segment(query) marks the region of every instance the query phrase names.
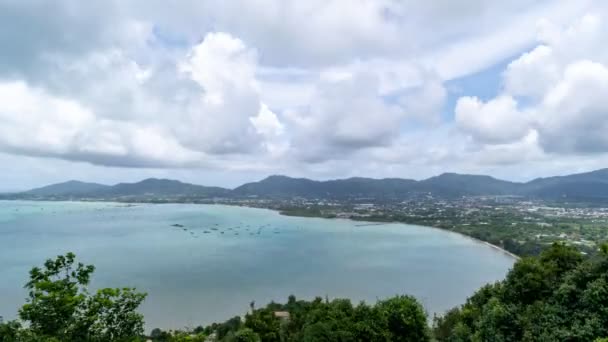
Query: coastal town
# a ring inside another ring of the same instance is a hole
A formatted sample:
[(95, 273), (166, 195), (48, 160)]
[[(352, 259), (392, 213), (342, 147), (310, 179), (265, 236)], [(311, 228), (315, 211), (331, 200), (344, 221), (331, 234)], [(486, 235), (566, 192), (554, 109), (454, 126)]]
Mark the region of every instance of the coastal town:
[(211, 203), (265, 208), (279, 211), (285, 215), (346, 219), (377, 222), (398, 222), (435, 227), (461, 233), (490, 243), (518, 255), (535, 255), (545, 246), (557, 242), (564, 242), (577, 247), (584, 253), (594, 253), (600, 244), (608, 239), (608, 207), (564, 203), (507, 196), (466, 196), (450, 199), (421, 196), (403, 201), (377, 200), (366, 198), (357, 198), (350, 200), (336, 200), (299, 198), (285, 199), (245, 198), (219, 198), (206, 202)]

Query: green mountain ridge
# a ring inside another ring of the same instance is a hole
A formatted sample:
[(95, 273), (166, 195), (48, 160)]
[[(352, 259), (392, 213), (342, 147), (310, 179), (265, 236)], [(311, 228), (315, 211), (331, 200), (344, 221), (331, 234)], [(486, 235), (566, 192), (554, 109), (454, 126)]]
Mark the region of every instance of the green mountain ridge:
[(379, 179), (359, 177), (321, 181), (304, 178), (293, 178), (281, 175), (273, 175), (259, 181), (244, 184), (233, 189), (219, 187), (196, 185), (175, 180), (150, 178), (134, 183), (120, 183), (112, 186), (74, 181), (51, 185), (12, 195), (24, 197), (66, 196), (95, 198), (157, 196), (210, 198), (215, 197), (309, 198), (326, 199), (351, 199), (355, 198), (386, 199), (401, 199), (420, 194), (444, 197), (504, 195), (551, 199), (582, 200), (608, 200), (608, 168), (594, 171), (570, 175), (535, 179), (528, 182), (514, 182), (501, 180), (490, 176), (446, 173), (418, 181), (410, 179), (390, 178)]
[(105, 189), (109, 188), (109, 186), (101, 184), (95, 183), (90, 183), (72, 180), (66, 182), (55, 184), (29, 190), (29, 191), (24, 192), (25, 194), (45, 196), (46, 195), (50, 196), (53, 195), (75, 195), (101, 191)]

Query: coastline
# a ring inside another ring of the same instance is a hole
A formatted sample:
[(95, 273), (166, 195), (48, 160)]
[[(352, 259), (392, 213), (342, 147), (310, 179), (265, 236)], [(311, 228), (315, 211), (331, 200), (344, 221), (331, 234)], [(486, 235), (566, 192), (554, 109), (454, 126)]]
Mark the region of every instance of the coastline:
[[(313, 217), (323, 219), (334, 220), (339, 219), (344, 220), (348, 220), (354, 222), (360, 222), (365, 223), (366, 226), (372, 225), (376, 225), (380, 226), (383, 224), (401, 224), (412, 225), (427, 228), (438, 229), (444, 232), (454, 233), (472, 240), (478, 243), (483, 244), (491, 248), (501, 252), (511, 257), (517, 261), (523, 258), (501, 247), (480, 239), (474, 237), (460, 232), (439, 227), (435, 226), (425, 226), (413, 224), (408, 223), (399, 221), (384, 221), (380, 222), (376, 221), (356, 220), (349, 218), (334, 218), (330, 217), (310, 216), (287, 215), (277, 209), (263, 208), (259, 208), (273, 211), (277, 212), (281, 215), (287, 216), (302, 217)], [(246, 206), (252, 208), (258, 208), (254, 207)]]
[[(308, 218), (315, 218), (333, 220), (347, 220), (353, 222), (360, 222), (366, 225), (401, 224), (413, 225), (428, 228), (438, 229), (447, 232), (454, 233), (485, 245), (491, 248), (501, 252), (511, 257), (517, 261), (521, 259), (521, 257), (501, 247), (488, 242), (460, 232), (435, 226), (425, 226), (398, 221), (391, 220), (383, 221), (371, 221), (348, 218), (326, 217), (315, 215), (299, 215), (292, 213), (287, 213), (286, 211), (279, 209), (238, 204), (224, 203), (197, 203), (175, 202), (147, 202), (143, 201), (139, 202), (123, 201), (107, 201), (99, 200), (95, 201), (71, 200), (34, 200), (30, 199), (23, 201), (42, 202), (60, 202), (107, 203), (126, 204), (130, 205), (145, 204), (152, 204), (156, 205), (165, 204), (187, 204), (210, 205), (221, 205), (233, 207), (242, 207), (267, 210), (271, 211), (283, 216), (288, 216)], [(7, 199), (7, 201), (14, 201), (14, 199)]]
[[(511, 252), (510, 252), (503, 248), (499, 246), (490, 243), (486, 241), (481, 240), (468, 235), (457, 232), (453, 232), (461, 235), (486, 245), (503, 253), (515, 259), (516, 260), (520, 260), (522, 257), (519, 256)], [(444, 230), (446, 229), (441, 229)]]

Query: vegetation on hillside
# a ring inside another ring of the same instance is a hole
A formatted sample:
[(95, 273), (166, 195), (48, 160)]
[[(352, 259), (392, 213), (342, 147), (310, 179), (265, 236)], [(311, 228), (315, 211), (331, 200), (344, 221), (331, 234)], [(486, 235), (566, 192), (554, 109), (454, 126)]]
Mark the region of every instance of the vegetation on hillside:
[[(236, 317), (219, 324), (213, 324), (204, 328), (200, 327), (190, 332), (191, 337), (210, 336), (212, 340), (225, 342), (248, 341), (280, 342), (285, 341), (424, 341), (430, 341), (430, 330), (427, 324), (427, 317), (422, 307), (415, 298), (408, 296), (398, 296), (370, 305), (363, 303), (354, 306), (348, 299), (325, 300), (319, 297), (311, 301), (297, 300), (294, 296), (290, 296), (286, 304), (270, 303), (265, 308), (255, 309), (252, 302), (251, 312), (245, 315), (244, 319)], [(152, 339), (159, 342), (172, 341), (180, 341), (179, 337), (183, 332), (174, 333), (156, 331)]]
[(559, 244), (555, 244), (537, 257), (524, 258), (517, 262), (504, 280), (495, 284), (485, 286), (479, 290), (460, 307), (450, 310), (442, 317), (436, 318), (434, 324), (434, 337), (440, 341), (589, 341), (608, 336), (608, 246), (604, 246), (601, 253), (593, 257), (585, 258), (574, 248)]

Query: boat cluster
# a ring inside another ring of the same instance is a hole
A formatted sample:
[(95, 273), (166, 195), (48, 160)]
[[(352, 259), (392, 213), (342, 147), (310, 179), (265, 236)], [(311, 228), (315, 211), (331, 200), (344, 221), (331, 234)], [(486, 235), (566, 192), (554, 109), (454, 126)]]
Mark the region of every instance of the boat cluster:
[(237, 225), (228, 227), (222, 226), (218, 223), (216, 223), (211, 226), (200, 228), (190, 228), (182, 224), (176, 223), (170, 226), (174, 228), (189, 233), (192, 237), (197, 238), (199, 237), (198, 233), (202, 232), (202, 234), (210, 234), (215, 233), (221, 235), (231, 235), (238, 236), (242, 234), (251, 236), (262, 235), (264, 231), (269, 231), (273, 234), (281, 234), (279, 227), (274, 227), (270, 224), (265, 224), (257, 226), (247, 225), (241, 222)]

